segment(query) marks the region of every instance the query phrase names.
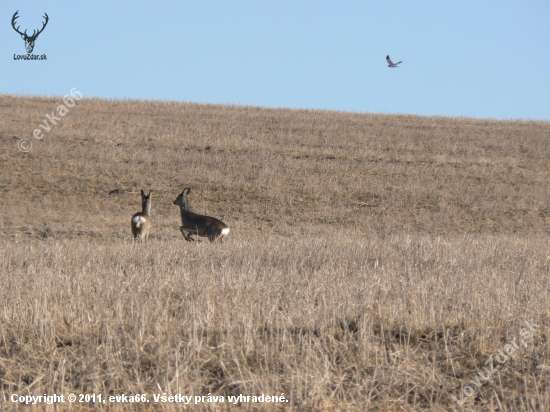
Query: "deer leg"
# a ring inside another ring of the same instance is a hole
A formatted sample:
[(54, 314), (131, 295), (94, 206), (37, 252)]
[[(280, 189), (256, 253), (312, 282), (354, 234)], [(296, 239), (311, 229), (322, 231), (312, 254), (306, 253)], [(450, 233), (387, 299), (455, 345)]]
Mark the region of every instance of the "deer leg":
[(206, 232), (207, 236), (211, 243), (213, 243), (217, 239), (220, 234), (216, 229), (215, 225), (212, 224), (207, 227)]
[(190, 236), (192, 235), (187, 234), (184, 228), (185, 227), (180, 227), (180, 230), (185, 240), (189, 242), (194, 241), (196, 240)]

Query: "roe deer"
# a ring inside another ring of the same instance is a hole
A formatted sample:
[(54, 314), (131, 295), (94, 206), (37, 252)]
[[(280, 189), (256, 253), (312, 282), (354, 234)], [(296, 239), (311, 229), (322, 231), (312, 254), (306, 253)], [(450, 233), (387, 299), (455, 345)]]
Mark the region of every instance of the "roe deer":
[(147, 196), (142, 189), (141, 191), (142, 205), (142, 211), (135, 214), (132, 218), (131, 226), (132, 232), (134, 239), (147, 240), (149, 232), (152, 226), (150, 215), (151, 211), (151, 197), (152, 189)]
[(185, 188), (184, 190), (177, 198), (174, 202), (174, 204), (180, 207), (182, 222), (182, 226), (179, 228), (186, 241), (192, 241), (196, 240), (190, 236), (193, 235), (197, 235), (201, 237), (207, 237), (212, 243), (219, 237), (221, 239), (229, 233), (229, 227), (219, 219), (213, 217), (197, 214), (190, 211), (190, 205), (188, 197), (191, 188)]

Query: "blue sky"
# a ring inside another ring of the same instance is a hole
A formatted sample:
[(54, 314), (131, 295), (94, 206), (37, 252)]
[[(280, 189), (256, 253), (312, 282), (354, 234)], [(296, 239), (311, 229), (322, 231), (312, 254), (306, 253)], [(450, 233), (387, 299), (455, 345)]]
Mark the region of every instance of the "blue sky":
[[(129, 98), (296, 108), (307, 108), (376, 113), (400, 113), (506, 119), (533, 119), (550, 120), (550, 4), (549, 0), (515, 1), (464, 0), (459, 2), (429, 1), (259, 1), (221, 0), (136, 2), (99, 0), (91, 2), (3, 0), (0, 5), (0, 92), (19, 95), (65, 95), (75, 86), (86, 97)], [(17, 9), (19, 13), (18, 25), (30, 32), (41, 27), (44, 12), (49, 13), (49, 24), (36, 40), (34, 54), (47, 54), (47, 61), (14, 61), (13, 54), (26, 54), (23, 39), (11, 28), (11, 18)], [(384, 60), (388, 53), (394, 61), (404, 60), (400, 68), (390, 70)]]

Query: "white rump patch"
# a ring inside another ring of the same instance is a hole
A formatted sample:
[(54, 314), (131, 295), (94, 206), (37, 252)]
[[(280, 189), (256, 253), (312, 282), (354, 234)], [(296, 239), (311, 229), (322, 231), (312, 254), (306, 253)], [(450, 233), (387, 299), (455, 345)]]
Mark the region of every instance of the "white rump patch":
[(145, 221), (145, 219), (141, 216), (134, 216), (132, 220), (135, 224), (139, 223), (143, 224)]
[(229, 228), (225, 228), (221, 231), (221, 235), (225, 236), (226, 235), (229, 233)]

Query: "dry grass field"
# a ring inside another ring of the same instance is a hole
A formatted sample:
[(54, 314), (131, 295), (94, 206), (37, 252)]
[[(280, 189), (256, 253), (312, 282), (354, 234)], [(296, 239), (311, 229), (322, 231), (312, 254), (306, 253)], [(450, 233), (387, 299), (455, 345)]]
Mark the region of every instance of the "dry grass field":
[[(99, 394), (103, 397), (146, 394), (149, 402), (81, 402), (34, 406), (36, 410), (153, 410), (438, 411), (534, 411), (550, 410), (550, 122), (484, 120), (272, 109), (147, 101), (82, 99), (38, 141), (31, 134), (63, 102), (61, 97), (20, 97), (0, 95), (0, 410), (28, 410), (12, 396)], [(223, 242), (186, 243), (179, 231), (180, 213), (172, 203), (184, 187), (190, 187), (194, 211), (221, 218), (232, 230)], [(139, 190), (153, 190), (150, 241), (133, 244), (129, 220), (141, 208)], [(156, 402), (154, 396), (192, 395), (191, 403)], [(284, 396), (284, 402), (253, 402), (240, 396)], [(32, 139), (32, 150), (23, 154), (16, 145), (21, 138)]]

